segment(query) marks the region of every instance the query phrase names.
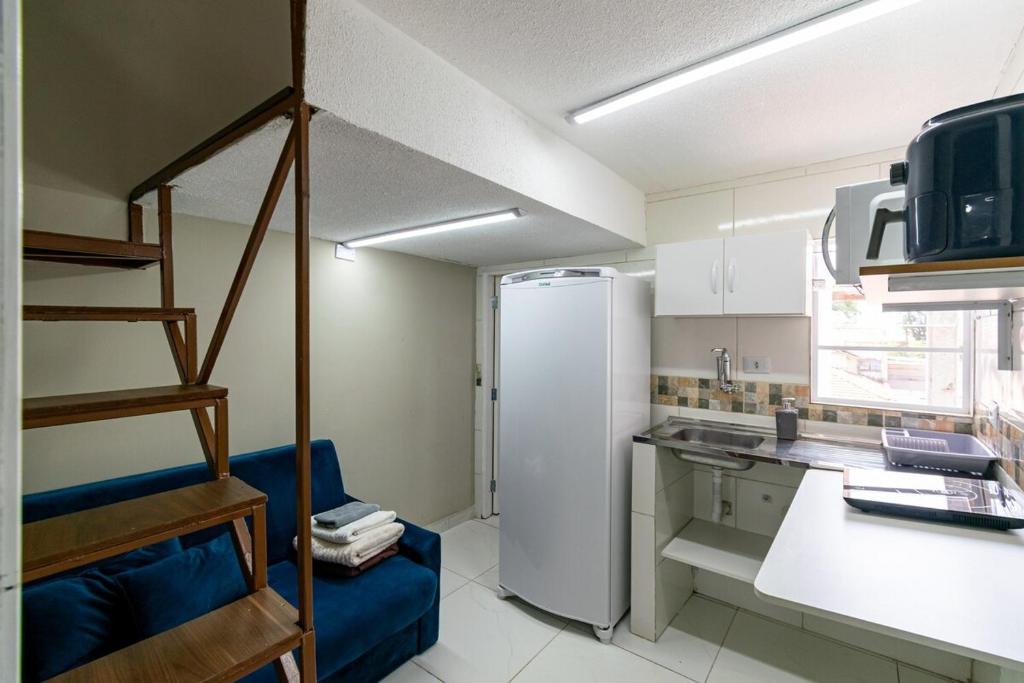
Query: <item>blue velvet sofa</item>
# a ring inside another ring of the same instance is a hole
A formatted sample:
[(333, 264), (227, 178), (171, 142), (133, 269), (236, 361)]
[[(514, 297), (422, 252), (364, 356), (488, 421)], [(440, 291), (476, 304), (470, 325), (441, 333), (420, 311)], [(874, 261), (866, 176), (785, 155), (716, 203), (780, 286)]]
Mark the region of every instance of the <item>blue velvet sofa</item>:
[[(344, 578), (314, 569), (314, 620), (318, 679), (322, 681), (369, 682), (378, 681), (411, 657), (433, 645), (438, 637), (440, 593), (440, 536), (403, 521), (406, 527), (396, 555), (356, 578)], [(224, 526), (184, 536), (180, 545), (165, 543), (104, 561), (98, 567), (84, 568), (25, 586), (24, 599), (25, 680), (31, 680), (41, 664), (53, 676), (55, 662), (75, 651), (109, 645), (108, 651), (141, 638), (118, 612), (92, 591), (76, 592), (89, 577), (107, 575), (204, 544), (228, 532)], [(297, 603), (296, 568), (292, 540), (295, 534), (295, 504), (294, 445), (231, 457), (231, 473), (268, 495), (267, 519), (268, 578), (270, 586), (293, 604)], [(205, 463), (190, 465), (25, 496), (23, 510), (25, 523), (205, 481), (209, 477)], [(324, 439), (312, 443), (312, 512), (322, 512), (354, 499), (345, 493), (334, 444)], [(267, 683), (278, 680), (270, 665), (243, 679), (249, 682)], [(116, 636), (118, 643), (87, 642)], [(73, 631), (61, 626), (70, 621), (77, 623)]]

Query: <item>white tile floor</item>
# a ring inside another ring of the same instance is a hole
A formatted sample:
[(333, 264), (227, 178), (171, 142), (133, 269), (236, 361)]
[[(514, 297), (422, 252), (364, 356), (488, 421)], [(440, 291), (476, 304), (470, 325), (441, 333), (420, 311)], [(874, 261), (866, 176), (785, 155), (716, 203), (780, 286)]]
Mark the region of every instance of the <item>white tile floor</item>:
[(601, 645), (586, 626), (549, 615), (518, 600), (499, 600), (494, 593), (498, 578), (498, 517), (485, 521), (467, 521), (442, 533), (442, 599), (439, 643), (385, 679), (387, 683), (503, 683), (514, 680), (518, 683), (807, 683), (947, 683), (943, 679), (781, 623), (698, 596), (692, 597), (656, 644), (631, 634), (627, 617), (616, 627), (612, 645)]

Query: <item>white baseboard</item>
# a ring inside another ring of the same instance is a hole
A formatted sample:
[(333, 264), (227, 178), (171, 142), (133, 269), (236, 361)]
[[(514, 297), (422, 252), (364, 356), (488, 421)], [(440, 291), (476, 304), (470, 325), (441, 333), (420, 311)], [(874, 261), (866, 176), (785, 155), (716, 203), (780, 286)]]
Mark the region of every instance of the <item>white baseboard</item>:
[(468, 508), (444, 517), (429, 524), (425, 525), (426, 529), (439, 533), (464, 522), (478, 517), (474, 505)]

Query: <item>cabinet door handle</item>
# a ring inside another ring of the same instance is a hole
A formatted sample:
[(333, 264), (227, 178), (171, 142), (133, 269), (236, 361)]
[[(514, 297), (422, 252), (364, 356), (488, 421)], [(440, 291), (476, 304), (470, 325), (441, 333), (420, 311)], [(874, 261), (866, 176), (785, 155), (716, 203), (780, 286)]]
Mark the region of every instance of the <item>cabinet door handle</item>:
[(730, 259), (728, 266), (728, 282), (729, 292), (731, 293), (735, 291), (736, 272), (736, 259)]
[(718, 289), (719, 273), (720, 264), (719, 260), (715, 259), (712, 264), (711, 271), (711, 291), (716, 294), (718, 293)]

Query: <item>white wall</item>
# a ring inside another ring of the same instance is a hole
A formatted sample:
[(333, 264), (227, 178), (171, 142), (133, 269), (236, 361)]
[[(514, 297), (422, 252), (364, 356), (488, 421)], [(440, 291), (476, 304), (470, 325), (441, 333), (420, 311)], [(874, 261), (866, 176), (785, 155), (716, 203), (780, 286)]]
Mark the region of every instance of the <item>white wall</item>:
[(310, 102), (353, 124), (373, 131), (640, 244), (645, 244), (643, 194), (620, 176), (530, 118), (433, 53), (357, 3), (349, 0), (313, 0), (309, 5), (307, 65), (307, 97)]
[(208, 2), (33, 0), (24, 4), (24, 108), (26, 180), (40, 185), (117, 198), (171, 160), (290, 83), (289, 4), (286, 0), (220, 0)]
[[(347, 488), (354, 494), (394, 508), (414, 521), (431, 522), (472, 505), (472, 400), (474, 273), (473, 269), (377, 250), (361, 250), (354, 263), (334, 259), (332, 243), (311, 241), (312, 436), (334, 439), (340, 454)], [(230, 451), (234, 454), (294, 441), (293, 378), (293, 236), (272, 231), (268, 234), (212, 377), (212, 383), (229, 387)], [(156, 323), (31, 323), (25, 324), (25, 395), (32, 396), (171, 384), (177, 381), (163, 332)], [(26, 431), (24, 487), (28, 492), (203, 460), (188, 413), (169, 414)], [(197, 308), (200, 350), (205, 349), (249, 231), (247, 227), (186, 216), (175, 216), (176, 304)], [(31, 304), (104, 305), (159, 305), (158, 270), (111, 272), (27, 280), (24, 301)], [(122, 210), (118, 202), (27, 186), (26, 228), (69, 229), (79, 216), (102, 216)], [(28, 276), (54, 274), (50, 264), (29, 264)]]

